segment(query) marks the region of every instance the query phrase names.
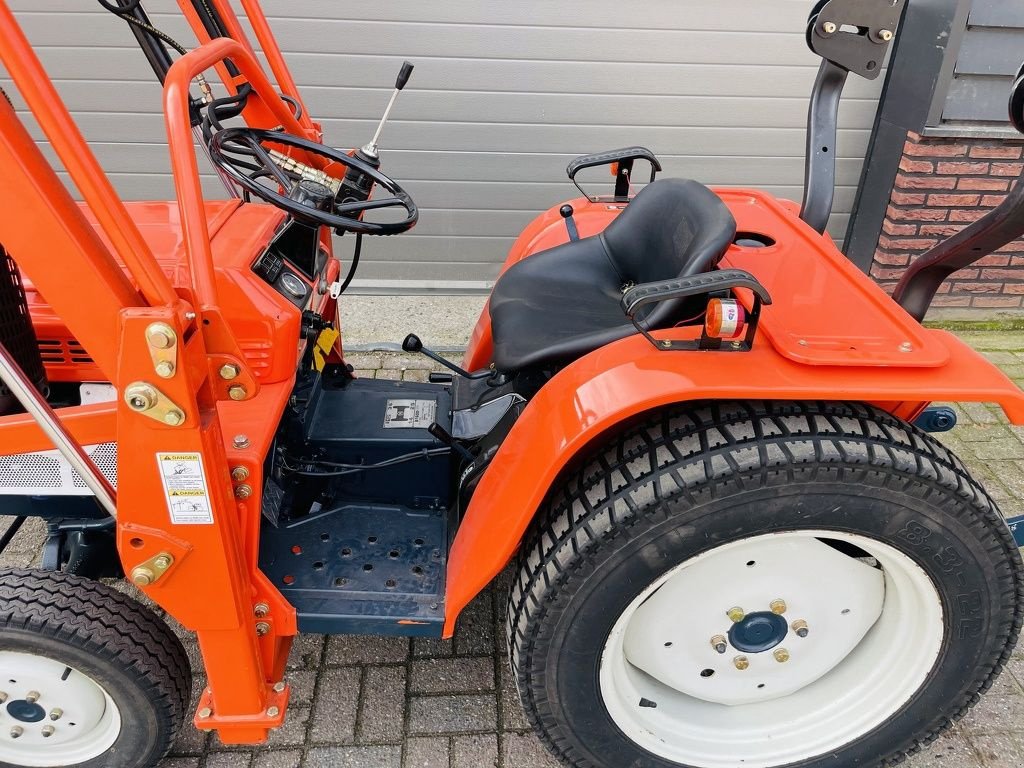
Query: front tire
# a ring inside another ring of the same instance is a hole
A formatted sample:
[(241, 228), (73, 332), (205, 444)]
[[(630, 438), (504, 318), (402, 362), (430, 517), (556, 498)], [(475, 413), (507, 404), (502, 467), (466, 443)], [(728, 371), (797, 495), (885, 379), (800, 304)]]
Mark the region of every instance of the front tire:
[(104, 584), (60, 572), (26, 569), (0, 569), (0, 768), (144, 768), (155, 765), (167, 752), (182, 721), (191, 691), (191, 670), (185, 650), (168, 626), (148, 608)]
[(868, 406), (819, 403), (716, 403), (665, 411), (624, 432), (563, 480), (524, 543), (509, 605), (508, 634), (513, 672), (529, 719), (555, 754), (577, 768), (796, 768), (893, 765), (938, 737), (988, 689), (1008, 659), (1020, 628), (1024, 583), (1019, 552), (992, 501), (953, 454), (914, 427)]

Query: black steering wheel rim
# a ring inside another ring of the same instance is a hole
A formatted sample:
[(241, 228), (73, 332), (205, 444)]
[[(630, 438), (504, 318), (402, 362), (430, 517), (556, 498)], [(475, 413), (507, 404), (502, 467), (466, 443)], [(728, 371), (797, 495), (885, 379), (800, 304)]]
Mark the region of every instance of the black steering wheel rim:
[[(408, 231), (418, 221), (418, 210), (410, 195), (396, 182), (368, 163), (347, 153), (285, 132), (244, 127), (232, 127), (219, 130), (210, 137), (208, 146), (212, 160), (226, 175), (251, 194), (287, 212), (300, 221), (365, 235), (393, 235)], [(373, 180), (375, 186), (389, 193), (390, 197), (345, 203), (333, 202), (330, 211), (310, 207), (257, 181), (268, 175), (287, 189), (284, 180), (297, 185), (301, 179), (288, 179), (286, 172), (271, 159), (263, 143), (270, 143), (303, 150), (356, 170)], [(402, 221), (384, 223), (363, 221), (359, 216), (368, 211), (394, 207), (404, 208), (406, 216)], [(256, 167), (232, 157), (232, 154), (243, 154), (258, 163)], [(247, 146), (248, 152), (240, 151)]]

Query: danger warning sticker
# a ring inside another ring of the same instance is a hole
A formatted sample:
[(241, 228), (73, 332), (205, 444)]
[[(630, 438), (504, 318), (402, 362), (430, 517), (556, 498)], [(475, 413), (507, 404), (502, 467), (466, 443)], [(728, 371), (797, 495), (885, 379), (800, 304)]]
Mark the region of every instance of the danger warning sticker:
[(157, 453), (157, 459), (165, 494), (172, 523), (182, 525), (213, 524), (214, 523), (205, 474), (200, 453)]

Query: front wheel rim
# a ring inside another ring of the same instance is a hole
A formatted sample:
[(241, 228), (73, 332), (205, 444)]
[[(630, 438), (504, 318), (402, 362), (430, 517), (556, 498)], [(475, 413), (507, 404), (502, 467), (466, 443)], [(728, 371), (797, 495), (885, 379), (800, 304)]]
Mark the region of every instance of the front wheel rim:
[(121, 730), (121, 717), (118, 708), (106, 691), (92, 678), (62, 662), (44, 656), (0, 650), (0, 750), (0, 762), (28, 768), (49, 768), (79, 764), (101, 756), (114, 744)]
[(837, 751), (878, 727), (904, 706), (923, 685), (941, 653), (944, 631), (942, 601), (932, 580), (910, 557), (889, 545), (861, 535), (828, 531), (794, 531), (753, 537), (712, 549), (675, 567), (646, 588), (619, 617), (605, 644), (599, 676), (601, 695), (610, 717), (628, 738), (656, 756), (695, 768), (774, 768)]

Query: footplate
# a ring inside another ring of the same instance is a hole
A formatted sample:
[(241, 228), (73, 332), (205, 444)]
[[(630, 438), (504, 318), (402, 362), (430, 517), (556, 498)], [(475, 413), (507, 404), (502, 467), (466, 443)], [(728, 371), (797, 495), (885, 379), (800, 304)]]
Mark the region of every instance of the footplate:
[(332, 634), (366, 634), (414, 636), (440, 636), (443, 628), (445, 571), (447, 556), (447, 525), (444, 513), (393, 506), (348, 505), (276, 527), (264, 525), (261, 534), (260, 567), (297, 610), (299, 631)]

